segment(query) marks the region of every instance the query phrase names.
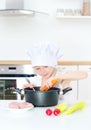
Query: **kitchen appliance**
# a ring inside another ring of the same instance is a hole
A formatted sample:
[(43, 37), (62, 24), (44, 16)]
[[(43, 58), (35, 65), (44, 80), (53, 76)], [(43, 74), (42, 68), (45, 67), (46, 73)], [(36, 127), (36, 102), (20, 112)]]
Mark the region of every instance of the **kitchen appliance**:
[(25, 0), (4, 0), (2, 3), (2, 7), (4, 7), (0, 9), (0, 16), (34, 16), (35, 13), (39, 13), (43, 14), (48, 15), (48, 13), (40, 11), (32, 10), (28, 8), (30, 7), (26, 7), (25, 9)]
[(20, 94), (16, 93), (12, 88), (21, 88), (22, 86), (25, 82), (26, 77), (31, 77), (35, 76), (33, 72), (33, 70), (31, 66), (32, 65), (0, 65), (0, 97), (3, 97), (0, 99), (13, 99), (14, 96), (17, 97), (15, 98), (20, 100), (21, 98)]

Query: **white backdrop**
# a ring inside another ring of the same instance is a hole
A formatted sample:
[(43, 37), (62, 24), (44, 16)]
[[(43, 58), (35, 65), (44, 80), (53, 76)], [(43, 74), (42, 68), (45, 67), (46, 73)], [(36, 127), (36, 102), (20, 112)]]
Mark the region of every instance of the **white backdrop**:
[[(30, 60), (26, 52), (30, 45), (36, 42), (36, 43), (40, 42), (40, 41), (44, 43), (46, 41), (54, 42), (62, 47), (63, 53), (64, 54), (61, 60), (87, 60), (91, 61), (91, 51), (90, 47), (91, 41), (91, 19), (64, 19), (57, 19), (56, 16), (56, 9), (59, 8), (70, 8), (74, 9), (77, 8), (81, 8), (82, 4), (82, 0), (25, 0), (25, 6), (27, 6), (31, 9), (48, 12), (50, 14), (49, 16), (40, 14), (37, 13), (34, 17), (0, 17), (0, 60)], [(0, 2), (0, 8), (4, 6), (2, 0)]]

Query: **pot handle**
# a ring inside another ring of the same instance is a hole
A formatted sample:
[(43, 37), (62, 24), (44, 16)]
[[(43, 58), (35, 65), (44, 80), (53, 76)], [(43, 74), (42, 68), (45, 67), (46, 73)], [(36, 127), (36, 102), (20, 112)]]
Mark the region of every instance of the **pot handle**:
[(12, 87), (12, 91), (13, 90), (19, 94), (21, 95), (23, 93), (20, 91), (24, 90), (22, 89)]
[(70, 87), (68, 87), (62, 90), (62, 95), (66, 94), (67, 92), (72, 91), (72, 88)]

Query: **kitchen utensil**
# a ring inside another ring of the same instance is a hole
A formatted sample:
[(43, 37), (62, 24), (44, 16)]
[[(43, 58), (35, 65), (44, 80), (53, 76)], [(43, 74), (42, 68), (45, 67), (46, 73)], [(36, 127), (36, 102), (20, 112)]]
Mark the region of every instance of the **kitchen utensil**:
[[(43, 107), (54, 106), (58, 104), (59, 96), (62, 95), (66, 94), (67, 92), (72, 90), (72, 88), (68, 87), (70, 88), (66, 88), (62, 91), (60, 91), (60, 88), (52, 88), (47, 91), (40, 91), (40, 87), (39, 86), (35, 86), (37, 87), (34, 87), (35, 91), (31, 88), (26, 88), (23, 90), (24, 92), (25, 101), (28, 102), (32, 103), (35, 107)], [(17, 92), (17, 93), (22, 94), (22, 89), (16, 88), (13, 89)]]
[(31, 88), (25, 88), (24, 91), (25, 100), (28, 102), (32, 103), (35, 107), (43, 107), (54, 106), (58, 104), (58, 102), (60, 94), (63, 95), (69, 91), (73, 90), (71, 89), (73, 88), (66, 88), (62, 91), (60, 91), (60, 88), (52, 88), (47, 91), (43, 91), (43, 92), (40, 91), (40, 87), (35, 87), (34, 86), (35, 90), (34, 92)]
[(13, 90), (21, 95), (22, 95), (22, 91), (23, 89), (16, 88), (12, 87), (12, 91)]
[[(30, 84), (31, 84), (30, 80), (27, 78), (26, 77), (26, 81)], [(32, 87), (33, 91), (35, 91), (34, 87), (33, 89)]]

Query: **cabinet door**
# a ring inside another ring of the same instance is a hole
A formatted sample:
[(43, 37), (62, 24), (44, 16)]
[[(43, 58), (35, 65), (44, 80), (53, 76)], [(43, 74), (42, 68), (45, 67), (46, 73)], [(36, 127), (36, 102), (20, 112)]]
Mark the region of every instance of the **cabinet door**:
[[(78, 86), (77, 87), (78, 81), (76, 81), (78, 80), (74, 81), (71, 82), (69, 87), (72, 87), (72, 91), (71, 91), (64, 95), (64, 98), (71, 101), (71, 102), (75, 102), (73, 101), (77, 100), (77, 96)], [(76, 71), (78, 67), (77, 66), (73, 66), (69, 65), (68, 66), (64, 65), (60, 66), (62, 65), (58, 66), (58, 68), (60, 72), (60, 73), (64, 73), (70, 71)]]
[(80, 80), (78, 82), (78, 87), (79, 85), (78, 90), (78, 99), (81, 100), (86, 100), (84, 99), (88, 100), (91, 99), (91, 65), (81, 66), (80, 64), (79, 69), (80, 70), (84, 70), (88, 73), (88, 77), (86, 79)]

